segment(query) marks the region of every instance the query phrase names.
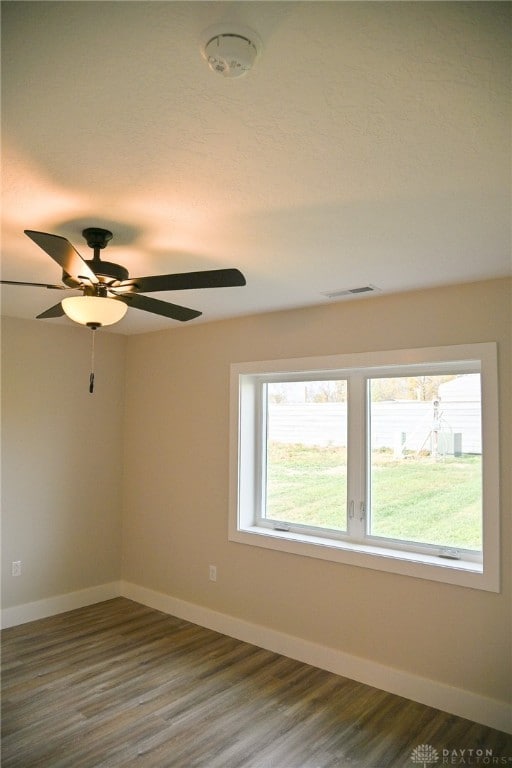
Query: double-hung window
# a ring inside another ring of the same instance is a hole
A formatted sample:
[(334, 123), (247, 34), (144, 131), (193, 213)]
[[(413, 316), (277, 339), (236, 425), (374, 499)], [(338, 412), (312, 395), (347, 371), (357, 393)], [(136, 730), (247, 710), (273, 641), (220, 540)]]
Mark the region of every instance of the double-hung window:
[(484, 344), (236, 364), (231, 369), (231, 457), (230, 540), (380, 570), (495, 591), (499, 590), (499, 527), (497, 377), (496, 344)]

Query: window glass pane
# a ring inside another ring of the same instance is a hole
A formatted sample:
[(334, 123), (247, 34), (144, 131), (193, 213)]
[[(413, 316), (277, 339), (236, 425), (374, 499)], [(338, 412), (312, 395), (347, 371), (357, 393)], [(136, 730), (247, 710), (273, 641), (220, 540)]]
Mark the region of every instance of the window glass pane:
[(273, 520), (346, 531), (347, 463), (347, 380), (327, 380), (271, 383), (266, 384), (267, 416), (267, 436), (265, 456), (266, 478), (264, 493), (265, 516)]
[(373, 535), (446, 547), (482, 550), (482, 487), (481, 398), (480, 373), (463, 374), (369, 379), (370, 460), (369, 487), (370, 494), (369, 533)]

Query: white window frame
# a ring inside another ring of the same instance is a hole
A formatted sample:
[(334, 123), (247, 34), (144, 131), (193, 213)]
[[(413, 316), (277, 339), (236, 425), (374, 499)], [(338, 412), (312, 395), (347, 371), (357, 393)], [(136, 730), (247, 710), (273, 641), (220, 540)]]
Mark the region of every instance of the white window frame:
[[(500, 591), (499, 546), (499, 443), (497, 345), (493, 342), (462, 345), (241, 363), (231, 364), (230, 423), (230, 466), (229, 541), (362, 567), (495, 592)], [(338, 535), (302, 527), (279, 531), (260, 520), (262, 478), (264, 473), (261, 438), (263, 422), (261, 387), (265, 382), (350, 377), (351, 382), (388, 375), (407, 376), (425, 372), (427, 366), (434, 373), (448, 372), (456, 366), (456, 372), (480, 372), (482, 389), (482, 495), (483, 552), (481, 557), (461, 549), (456, 560), (446, 559), (432, 552), (433, 547), (409, 544), (366, 534), (359, 513), (366, 503), (366, 446), (361, 436), (366, 434), (367, 406), (366, 387), (349, 385), (349, 416), (348, 423), (350, 508), (355, 512), (350, 521), (350, 535)]]

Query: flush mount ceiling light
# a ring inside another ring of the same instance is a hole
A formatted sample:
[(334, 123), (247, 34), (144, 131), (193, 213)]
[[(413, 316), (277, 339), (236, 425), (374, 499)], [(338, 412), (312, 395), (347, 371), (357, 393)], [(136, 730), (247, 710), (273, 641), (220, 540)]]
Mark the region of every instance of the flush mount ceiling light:
[(83, 295), (85, 296), (69, 297), (62, 300), (62, 307), (66, 315), (75, 322), (93, 328), (109, 325), (119, 322), (124, 316), (127, 310), (127, 305), (115, 299), (106, 297)]
[(234, 78), (246, 74), (252, 67), (261, 49), (261, 41), (255, 32), (246, 28), (230, 28), (225, 26), (209, 27), (203, 35), (202, 54), (206, 60), (211, 70), (225, 77)]

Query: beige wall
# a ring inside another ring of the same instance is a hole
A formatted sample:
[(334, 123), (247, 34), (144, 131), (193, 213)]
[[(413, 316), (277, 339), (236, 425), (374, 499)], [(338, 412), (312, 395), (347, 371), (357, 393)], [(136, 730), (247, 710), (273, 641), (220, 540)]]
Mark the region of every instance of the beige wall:
[[(300, 310), (242, 318), (224, 322), (175, 327), (172, 331), (130, 337), (98, 332), (96, 350), (97, 389), (93, 397), (88, 392), (90, 334), (83, 329), (41, 322), (4, 319), (2, 332), (2, 543), (3, 607), (15, 606), (119, 579), (385, 665), (503, 701), (510, 697), (511, 651), (511, 325), (511, 282), (503, 280), (392, 296), (381, 296)], [(227, 542), (229, 364), (238, 361), (451, 344), (498, 341), (501, 415), (502, 593), (493, 594), (318, 560)], [(21, 559), (23, 576), (10, 577), (11, 561)], [(218, 565), (218, 582), (208, 581), (208, 564)]]
[[(123, 578), (145, 587), (358, 656), (500, 700), (510, 698), (511, 632), (511, 406), (511, 282), (503, 280), (354, 301), (186, 327), (128, 339), (123, 538)], [(502, 594), (489, 593), (323, 561), (227, 542), (229, 363), (239, 361), (479, 342), (498, 341), (501, 410)], [(218, 565), (218, 583), (208, 582), (208, 564)]]
[[(2, 322), (2, 607), (7, 608), (103, 584), (120, 577), (120, 548), (123, 408), (126, 338), (99, 332), (96, 338), (96, 392), (91, 396), (88, 391), (92, 337), (87, 329), (33, 321), (4, 318)], [(13, 578), (10, 574), (12, 560), (22, 560), (22, 576)]]

